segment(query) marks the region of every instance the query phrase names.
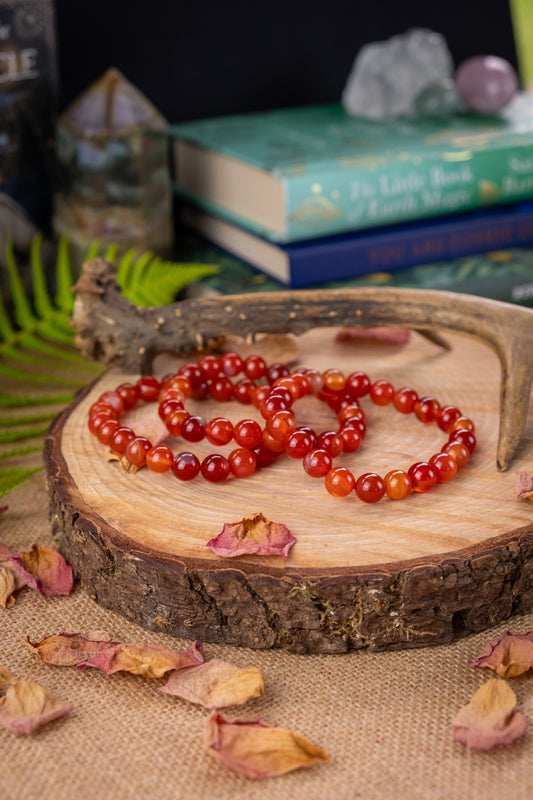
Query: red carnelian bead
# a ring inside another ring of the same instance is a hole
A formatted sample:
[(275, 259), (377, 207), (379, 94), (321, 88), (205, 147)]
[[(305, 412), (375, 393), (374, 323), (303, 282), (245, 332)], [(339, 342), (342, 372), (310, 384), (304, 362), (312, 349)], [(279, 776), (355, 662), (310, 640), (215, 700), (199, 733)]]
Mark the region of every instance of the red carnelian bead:
[(242, 371), (244, 364), (243, 360), (239, 354), (232, 352), (224, 354), (221, 358), (221, 366), (223, 374), (228, 377), (234, 377)]
[(440, 406), (437, 400), (432, 397), (425, 396), (421, 398), (415, 403), (414, 412), (416, 417), (421, 421), (427, 424), (435, 422), (437, 418)]
[(348, 405), (343, 406), (338, 413), (338, 419), (339, 423), (344, 422), (349, 419), (356, 419), (364, 421), (365, 417), (364, 411), (358, 405), (354, 405), (353, 402)]
[[(270, 396), (274, 397), (274, 396), (283, 398), (288, 408), (292, 405), (295, 399), (297, 399), (288, 387), (281, 385), (277, 384), (271, 388)], [(293, 392), (294, 390), (294, 384), (293, 386)]]
[(451, 454), (441, 452), (434, 455), (429, 459), (429, 463), (437, 473), (437, 482), (442, 483), (450, 482), (457, 474), (458, 466), (455, 460)]
[(266, 449), (276, 453), (281, 453), (284, 449), (283, 441), (281, 441), (271, 436), (271, 434), (265, 429), (262, 433), (262, 443)]
[(152, 447), (151, 442), (145, 437), (137, 436), (128, 443), (125, 450), (125, 456), (130, 463), (139, 467), (144, 466), (146, 462), (146, 456), (148, 452)]
[(443, 406), (440, 410), (437, 416), (437, 424), (440, 429), (448, 433), (450, 425), (463, 414), (454, 406)]
[(236, 442), (243, 447), (251, 450), (252, 449), (260, 444), (262, 440), (262, 430), (260, 426), (256, 421), (249, 419), (238, 421), (234, 428), (234, 437)]
[(268, 383), (273, 384), (278, 378), (286, 376), (289, 374), (289, 370), (285, 364), (280, 363), (276, 362), (270, 366), (267, 370), (266, 376)]
[(291, 402), (288, 402), (284, 396), (277, 393), (269, 395), (260, 406), (259, 410), (262, 416), (267, 419), (275, 413), (279, 411), (288, 411), (291, 406)]
[(186, 377), (190, 382), (193, 391), (205, 382), (205, 375), (202, 369), (195, 363), (190, 362), (181, 366), (178, 372), (178, 376)]
[(185, 396), (181, 390), (176, 387), (172, 386), (163, 387), (158, 396), (158, 401), (160, 404), (169, 399), (177, 399), (183, 402), (185, 400)]
[(384, 478), (385, 490), (388, 497), (393, 500), (403, 499), (409, 495), (412, 489), (412, 481), (409, 475), (405, 471), (397, 469), (399, 470), (392, 470), (386, 474)]
[(452, 456), (457, 464), (458, 469), (460, 469), (466, 465), (470, 459), (470, 451), (466, 445), (459, 441), (450, 441), (442, 449), (443, 452)]
[(473, 435), (475, 432), (475, 425), (471, 419), (465, 416), (460, 416), (452, 422), (450, 426), (448, 432), (451, 433), (454, 431), (465, 430), (469, 430)]
[(258, 380), (266, 374), (267, 370), (267, 364), (261, 356), (257, 355), (251, 355), (244, 362), (244, 374), (252, 381)]
[(393, 400), (394, 407), (401, 413), (406, 414), (413, 413), (415, 405), (419, 398), (417, 393), (412, 389), (408, 387), (403, 387), (394, 393)]
[(208, 390), (212, 398), (218, 402), (226, 402), (232, 399), (233, 395), (233, 385), (227, 377), (220, 377), (210, 382)]
[(214, 379), (219, 376), (221, 369), (221, 360), (214, 355), (208, 354), (201, 357), (198, 361), (198, 366), (203, 372), (206, 379)]
[(458, 441), (466, 445), (472, 455), (474, 451), (476, 446), (476, 438), (473, 432), (465, 429), (458, 429), (460, 430), (453, 431), (450, 436), (450, 441)]
[(394, 394), (394, 389), (391, 383), (386, 380), (379, 380), (372, 384), (370, 391), (370, 398), (377, 406), (386, 406), (392, 401)]
[(346, 396), (340, 393), (334, 392), (328, 389), (324, 389), (318, 393), (317, 397), (323, 401), (325, 401), (329, 408), (331, 408), (334, 412), (338, 414), (343, 406), (346, 402)]
[(252, 401), (253, 405), (257, 408), (260, 408), (261, 405), (271, 393), (271, 389), (270, 385), (266, 384), (258, 387), (251, 391)]
[(287, 436), (295, 430), (296, 424), (294, 414), (289, 411), (283, 410), (276, 412), (269, 417), (266, 422), (266, 429), (273, 438), (283, 441)]
[(177, 437), (181, 435), (181, 428), (183, 423), (187, 420), (190, 415), (185, 409), (178, 409), (170, 413), (165, 420), (165, 424), (170, 434)]
[(308, 453), (303, 460), (303, 466), (306, 473), (313, 477), (323, 477), (328, 474), (332, 466), (333, 460), (330, 454), (326, 450), (316, 449)]
[(341, 436), (343, 443), (342, 451), (346, 453), (351, 453), (357, 451), (361, 444), (363, 437), (360, 431), (353, 427), (347, 426), (340, 431), (339, 434)]
[(109, 408), (107, 410), (103, 410), (95, 412), (90, 415), (88, 425), (89, 429), (92, 434), (96, 435), (98, 430), (102, 424), (112, 419), (116, 419), (116, 413), (113, 409)]
[(371, 384), (367, 375), (362, 372), (354, 372), (349, 375), (346, 381), (345, 390), (350, 397), (357, 399), (369, 393)]
[(154, 376), (143, 376), (137, 381), (136, 385), (138, 390), (139, 398), (145, 402), (152, 402), (157, 399), (161, 386), (159, 381)]
[(207, 424), (206, 420), (202, 417), (198, 415), (190, 415), (183, 423), (181, 426), (181, 435), (186, 441), (193, 442), (201, 441), (205, 436), (205, 428)]
[(204, 478), (210, 482), (217, 483), (226, 480), (230, 473), (230, 465), (227, 459), (223, 456), (219, 454), (211, 454), (202, 460), (200, 469)]
[(306, 369), (304, 374), (309, 386), (309, 392), (313, 394), (317, 394), (321, 389), (323, 384), (322, 375), (318, 370), (312, 369)]
[(427, 462), (417, 462), (409, 468), (408, 473), (411, 478), (413, 485), (413, 491), (420, 493), (426, 492), (433, 488), (437, 482), (437, 474), (435, 469)]
[(278, 393), (283, 394), (283, 390), (289, 393), (291, 401), (292, 402), (298, 399), (300, 395), (300, 388), (297, 381), (293, 380), (292, 376), (286, 376), (276, 380), (272, 385), (272, 389)]
[(382, 499), (385, 493), (385, 484), (383, 480), (378, 474), (370, 472), (371, 473), (363, 473), (357, 480), (355, 486), (355, 491), (359, 499), (367, 503), (375, 503)]
[(137, 388), (133, 384), (129, 383), (123, 383), (118, 386), (116, 390), (123, 400), (124, 410), (130, 410), (135, 407), (138, 400), (138, 395)]
[(252, 401), (251, 390), (255, 388), (253, 382), (247, 378), (243, 378), (234, 385), (233, 390), (233, 395), (237, 401), (243, 404), (251, 404)]
[(303, 397), (309, 394), (311, 390), (309, 381), (305, 375), (302, 373), (293, 372), (291, 376), (292, 380), (296, 382), (298, 385), (299, 392), (298, 395), (299, 398)]
[(171, 413), (177, 410), (183, 410), (184, 408), (183, 402), (182, 402), (176, 398), (168, 398), (159, 404), (158, 414), (161, 420), (165, 421), (167, 416)]
[(102, 444), (107, 445), (112, 435), (121, 425), (119, 421), (115, 419), (109, 419), (99, 426), (96, 433), (98, 439)]
[(126, 426), (120, 426), (111, 436), (109, 440), (109, 445), (112, 451), (120, 455), (123, 455), (129, 442), (135, 438), (133, 430)]
[(98, 401), (91, 405), (88, 414), (90, 419), (92, 415), (102, 411), (112, 414), (114, 418), (118, 418), (119, 415), (114, 408), (110, 405), (102, 401)]
[(211, 444), (219, 446), (225, 445), (232, 440), (234, 433), (234, 427), (230, 420), (223, 417), (215, 417), (206, 424), (205, 429), (205, 433), (206, 437)]
[(277, 459), (278, 454), (273, 451), (268, 449), (261, 443), (256, 447), (252, 451), (256, 459), (256, 465), (257, 469), (266, 467), (273, 463)]
[(318, 435), (315, 445), (316, 449), (323, 449), (330, 453), (334, 457), (338, 456), (343, 450), (343, 445), (344, 443), (341, 435), (334, 431), (325, 431)]
[(119, 415), (125, 410), (124, 402), (123, 399), (119, 393), (115, 391), (105, 391), (100, 397), (98, 402), (102, 402), (114, 409)]
[(346, 385), (346, 377), (340, 370), (334, 368), (326, 370), (323, 374), (323, 385), (325, 388), (335, 392), (339, 392), (343, 391)]
[(228, 461), (231, 473), (236, 477), (241, 478), (250, 476), (256, 471), (256, 456), (248, 449), (243, 447), (233, 450), (228, 457)]
[(328, 492), (336, 497), (344, 497), (351, 493), (355, 486), (355, 479), (352, 473), (345, 467), (337, 467), (330, 470), (325, 477), (325, 485)]
[(317, 438), (317, 435), (313, 429), (309, 426), (299, 426), (295, 429), (298, 430), (305, 431), (310, 437), (312, 442), (312, 446), (313, 448), (316, 443)]
[(360, 432), (361, 436), (364, 437), (366, 433), (366, 425), (364, 421), (356, 417), (351, 417), (344, 421), (340, 426), (338, 431), (341, 435), (346, 428), (352, 428)]
[(161, 474), (166, 472), (171, 469), (174, 459), (172, 450), (167, 445), (156, 445), (149, 450), (146, 455), (146, 465), (149, 470)]
[(286, 454), (293, 459), (299, 459), (304, 457), (308, 453), (309, 453), (313, 445), (313, 440), (311, 435), (307, 431), (300, 429), (296, 429), (290, 434), (289, 434), (284, 443), (284, 449)]
[(189, 378), (184, 375), (174, 375), (164, 387), (164, 388), (171, 387), (176, 388), (181, 391), (186, 398), (191, 397), (193, 389), (192, 384)]
[(183, 452), (176, 455), (172, 463), (171, 468), (175, 476), (179, 479), (185, 481), (191, 480), (197, 476), (200, 470), (200, 463), (198, 459), (194, 454), (187, 452)]
[(197, 400), (203, 400), (208, 397), (209, 393), (209, 385), (207, 381), (203, 381), (202, 383), (197, 386), (193, 388), (191, 395), (192, 399)]

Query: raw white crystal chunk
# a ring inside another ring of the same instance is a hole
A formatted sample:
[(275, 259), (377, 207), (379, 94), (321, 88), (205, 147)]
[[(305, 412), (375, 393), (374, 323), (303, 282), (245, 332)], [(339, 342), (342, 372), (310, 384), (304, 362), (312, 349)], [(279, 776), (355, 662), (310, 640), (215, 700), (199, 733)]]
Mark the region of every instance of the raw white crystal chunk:
[(428, 29), (416, 28), (382, 42), (371, 43), (361, 48), (355, 59), (342, 94), (342, 103), (348, 114), (376, 119), (391, 119), (399, 117), (411, 117), (417, 114), (416, 99), (428, 86), (441, 84), (452, 76), (454, 68), (453, 61), (444, 38), (439, 34)]

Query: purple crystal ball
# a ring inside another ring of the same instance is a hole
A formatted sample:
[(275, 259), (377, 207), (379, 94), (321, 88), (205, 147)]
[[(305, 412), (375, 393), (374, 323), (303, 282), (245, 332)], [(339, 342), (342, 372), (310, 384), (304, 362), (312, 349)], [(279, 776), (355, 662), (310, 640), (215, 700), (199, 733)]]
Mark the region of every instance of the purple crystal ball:
[(481, 113), (491, 113), (499, 111), (511, 101), (518, 89), (518, 77), (512, 65), (502, 58), (495, 56), (474, 56), (463, 62), (457, 70), (455, 78), (458, 94), (466, 106), (473, 111)]

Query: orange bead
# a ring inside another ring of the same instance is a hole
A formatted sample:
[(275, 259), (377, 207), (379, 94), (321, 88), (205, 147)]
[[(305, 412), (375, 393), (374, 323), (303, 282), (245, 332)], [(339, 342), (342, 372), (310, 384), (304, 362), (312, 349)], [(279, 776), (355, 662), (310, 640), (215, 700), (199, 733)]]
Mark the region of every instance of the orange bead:
[(384, 478), (385, 490), (388, 497), (393, 500), (403, 499), (411, 493), (412, 489), (412, 481), (410, 477), (405, 471), (397, 469), (389, 471)]
[(345, 467), (338, 467), (330, 470), (325, 477), (325, 485), (328, 492), (336, 497), (344, 497), (351, 493), (355, 486), (355, 479), (352, 473)]

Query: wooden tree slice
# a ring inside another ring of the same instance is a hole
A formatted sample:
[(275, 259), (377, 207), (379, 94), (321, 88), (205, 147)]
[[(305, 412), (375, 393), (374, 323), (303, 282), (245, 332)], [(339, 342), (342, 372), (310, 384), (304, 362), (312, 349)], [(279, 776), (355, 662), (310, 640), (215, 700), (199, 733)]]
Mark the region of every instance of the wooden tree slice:
[[(470, 336), (445, 332), (452, 349), (445, 351), (414, 333), (406, 346), (380, 343), (337, 342), (334, 329), (319, 329), (300, 336), (301, 365), (367, 372), (371, 379), (388, 378), (397, 389), (409, 384), (421, 395), (434, 395), (441, 404), (454, 404), (475, 421), (478, 447), (472, 459), (454, 481), (396, 502), (385, 499), (373, 506), (360, 502), (355, 495), (342, 499), (330, 497), (321, 481), (305, 475), (301, 463), (285, 458), (247, 479), (211, 485), (199, 477), (187, 484), (169, 474), (157, 475), (145, 469), (127, 474), (117, 462), (106, 462), (105, 449), (87, 429), (87, 410), (103, 391), (138, 377), (111, 368), (52, 424), (45, 451), (54, 532), (59, 546), (93, 599), (146, 627), (179, 636), (254, 648), (282, 647), (300, 653), (331, 653), (366, 647), (374, 649), (414, 647), (440, 644), (533, 608), (533, 504), (515, 499), (515, 469), (533, 470), (533, 417), (531, 413), (511, 470), (499, 473), (494, 462), (498, 439), (500, 365), (492, 349)], [(383, 475), (392, 468), (405, 468), (438, 452), (448, 437), (435, 425), (423, 425), (414, 415), (402, 416), (391, 406), (379, 408), (363, 397), (368, 423), (367, 436), (359, 452), (338, 458), (357, 475), (371, 470)], [(218, 558), (205, 545), (224, 525), (256, 512), (287, 525), (297, 540), (286, 560), (279, 557)], [(335, 427), (335, 414), (314, 398), (304, 398), (295, 407), (298, 422), (324, 429)], [(204, 402), (190, 405), (207, 418), (222, 414), (233, 420), (258, 415), (253, 406)], [(137, 433), (150, 432), (157, 406), (147, 405), (131, 412), (131, 425)], [(174, 451), (193, 450), (200, 456), (215, 449), (204, 442), (197, 445), (171, 440)], [(164, 356), (156, 364), (157, 375), (176, 369), (181, 362)]]

